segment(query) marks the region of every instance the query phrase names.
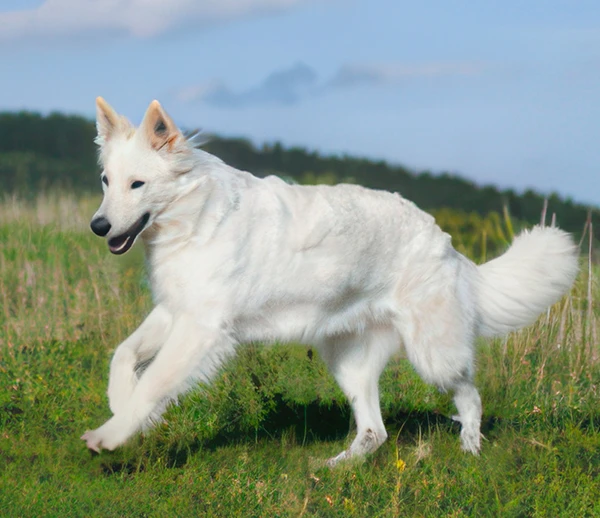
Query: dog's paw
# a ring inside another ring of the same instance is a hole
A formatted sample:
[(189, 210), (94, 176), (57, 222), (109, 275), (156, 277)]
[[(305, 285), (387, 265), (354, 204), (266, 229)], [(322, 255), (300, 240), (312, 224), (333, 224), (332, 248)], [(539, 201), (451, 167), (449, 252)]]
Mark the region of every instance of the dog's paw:
[(95, 431), (88, 430), (79, 438), (85, 442), (88, 449), (97, 453), (100, 453), (102, 449), (101, 439)]
[(474, 455), (479, 455), (480, 449), (480, 445), (481, 435), (478, 429), (473, 430), (469, 430), (463, 429), (461, 432), (461, 446), (463, 451), (470, 453)]
[(350, 455), (346, 449), (339, 454), (331, 458), (326, 461), (326, 466), (330, 468), (334, 468), (335, 467), (339, 464), (349, 459)]
[(113, 417), (98, 429), (86, 432), (81, 438), (86, 444), (89, 449), (98, 453), (103, 449), (109, 450), (113, 450), (124, 443), (127, 440), (128, 436), (124, 428), (115, 417)]

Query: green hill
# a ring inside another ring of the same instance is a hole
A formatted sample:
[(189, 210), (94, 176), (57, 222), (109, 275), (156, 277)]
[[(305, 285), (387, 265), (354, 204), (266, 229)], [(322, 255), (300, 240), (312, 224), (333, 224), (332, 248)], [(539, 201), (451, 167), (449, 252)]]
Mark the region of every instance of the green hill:
[[(278, 174), (302, 183), (321, 183), (354, 182), (373, 188), (397, 191), (424, 209), (432, 211), (445, 208), (483, 215), (493, 212), (501, 212), (504, 206), (508, 206), (513, 217), (523, 222), (534, 223), (539, 221), (546, 196), (549, 214), (555, 213), (559, 226), (574, 232), (581, 232), (590, 207), (554, 194), (547, 196), (528, 190), (520, 194), (512, 190), (500, 190), (493, 186), (481, 186), (458, 176), (445, 173), (415, 172), (400, 165), (349, 156), (324, 155), (298, 147), (287, 148), (278, 143), (256, 146), (246, 139), (213, 136), (203, 148), (236, 167), (250, 171), (259, 176)], [(94, 138), (95, 126), (93, 122), (78, 116), (69, 116), (56, 113), (45, 116), (28, 112), (0, 113), (0, 192), (34, 196), (40, 191), (57, 187), (86, 192), (99, 192)]]

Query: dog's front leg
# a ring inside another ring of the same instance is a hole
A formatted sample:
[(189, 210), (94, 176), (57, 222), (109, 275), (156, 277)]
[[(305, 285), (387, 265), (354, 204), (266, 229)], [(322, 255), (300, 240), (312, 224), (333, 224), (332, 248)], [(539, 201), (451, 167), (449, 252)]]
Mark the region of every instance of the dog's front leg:
[(151, 312), (139, 327), (124, 341), (118, 346), (112, 358), (109, 377), (108, 392), (110, 410), (115, 414), (125, 409), (137, 382), (135, 370), (137, 364), (149, 360), (155, 355), (167, 338), (172, 322), (172, 318), (169, 312), (162, 306), (158, 305)]
[(108, 421), (98, 429), (86, 432), (82, 438), (90, 449), (99, 451), (103, 448), (112, 450), (125, 442), (151, 419), (155, 419), (165, 410), (165, 402), (176, 399), (178, 395), (191, 387), (200, 379), (206, 380), (218, 367), (223, 358), (234, 349), (231, 341), (219, 325), (213, 327), (201, 326), (191, 316), (183, 315), (174, 319), (168, 338), (152, 362), (139, 379), (128, 402)]

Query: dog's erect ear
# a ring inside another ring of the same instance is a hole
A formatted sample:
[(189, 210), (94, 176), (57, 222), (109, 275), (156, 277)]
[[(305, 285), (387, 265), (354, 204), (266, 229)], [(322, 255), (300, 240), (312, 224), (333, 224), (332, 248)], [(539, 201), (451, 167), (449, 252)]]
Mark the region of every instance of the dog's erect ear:
[(96, 122), (98, 137), (97, 141), (100, 145), (106, 142), (119, 126), (121, 120), (119, 116), (107, 102), (101, 97), (97, 97), (96, 102), (97, 114), (96, 118), (97, 118)]
[(163, 109), (158, 101), (154, 100), (150, 104), (139, 129), (145, 133), (152, 147), (157, 151), (167, 145), (169, 150), (172, 151), (174, 145), (180, 137), (183, 139), (183, 136), (173, 121)]

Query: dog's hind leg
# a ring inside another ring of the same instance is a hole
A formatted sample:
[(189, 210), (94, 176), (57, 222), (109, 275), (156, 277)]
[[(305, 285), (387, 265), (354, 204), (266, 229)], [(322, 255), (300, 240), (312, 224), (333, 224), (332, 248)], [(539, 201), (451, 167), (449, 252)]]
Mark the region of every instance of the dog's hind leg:
[(108, 389), (109, 406), (112, 412), (116, 413), (125, 408), (133, 392), (138, 379), (135, 372), (136, 366), (140, 363), (150, 360), (162, 346), (168, 335), (172, 321), (172, 317), (165, 308), (159, 305), (155, 307), (139, 327), (124, 341), (118, 346), (111, 361)]
[(102, 448), (112, 450), (124, 443), (135, 433), (152, 420), (156, 420), (164, 411), (169, 401), (175, 400), (180, 394), (192, 387), (199, 381), (208, 381), (217, 370), (224, 358), (233, 353), (233, 342), (222, 330), (220, 326), (212, 327), (201, 326), (189, 315), (182, 315), (173, 320), (168, 338), (152, 362), (143, 373), (135, 386), (133, 393), (123, 409), (118, 411), (114, 416), (98, 429), (86, 432), (81, 438), (86, 441), (88, 448), (99, 452)]
[(407, 357), (425, 382), (433, 384), (443, 391), (453, 391), (458, 414), (454, 419), (462, 424), (461, 437), (462, 449), (476, 455), (480, 450), (480, 427), (482, 411), (481, 400), (477, 390), (473, 383), (474, 371), (474, 318), (469, 306), (468, 299), (460, 296), (451, 284), (441, 281), (442, 289), (420, 299), (419, 303), (413, 304), (405, 314), (401, 328)]
[(377, 450), (386, 439), (387, 435), (380, 411), (378, 380), (390, 357), (399, 348), (399, 336), (391, 329), (378, 329), (359, 334), (329, 339), (322, 349), (322, 354), (333, 375), (350, 402), (356, 422), (357, 434), (349, 448), (329, 460), (327, 464), (331, 467), (342, 461), (355, 457), (361, 457)]
[(465, 379), (456, 383), (454, 390), (454, 401), (458, 411), (458, 415), (452, 418), (461, 423), (461, 443), (462, 449), (475, 455), (479, 454), (481, 433), (480, 431), (482, 411), (481, 399), (477, 390), (470, 379)]

